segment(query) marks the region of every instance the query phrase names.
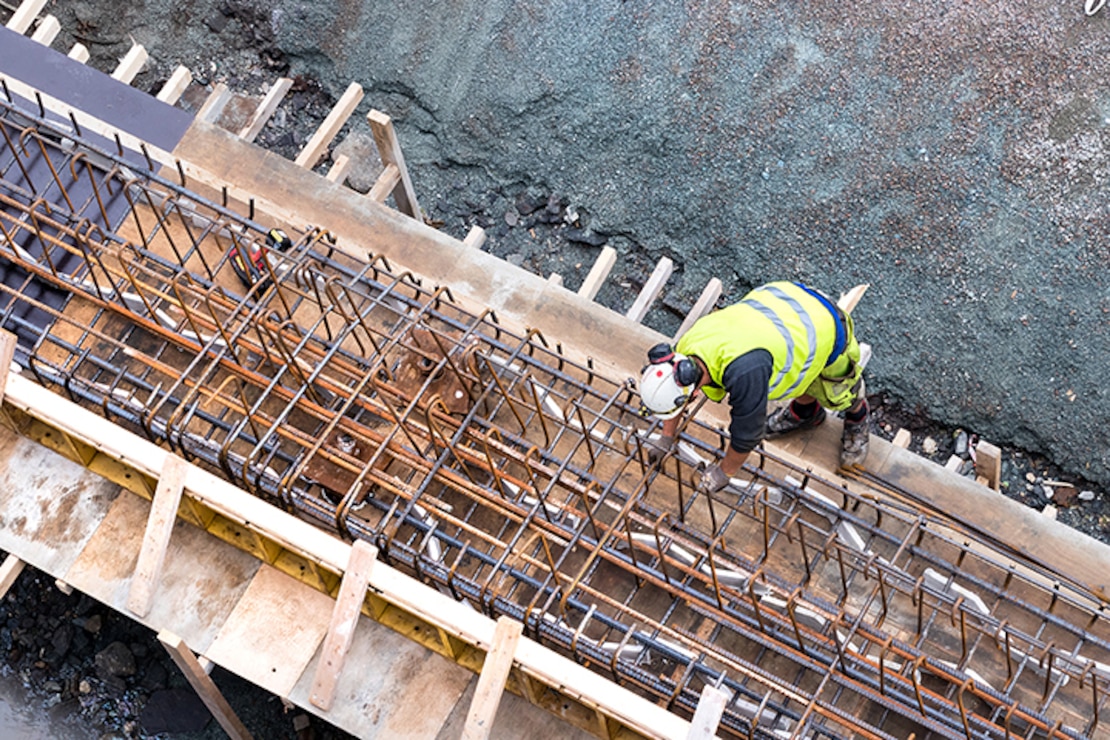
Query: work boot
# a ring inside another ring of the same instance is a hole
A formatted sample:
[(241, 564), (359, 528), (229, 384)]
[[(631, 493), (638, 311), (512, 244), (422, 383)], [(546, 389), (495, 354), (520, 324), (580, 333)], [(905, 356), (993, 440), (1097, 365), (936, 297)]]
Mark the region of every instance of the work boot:
[(840, 457), (840, 466), (844, 468), (861, 467), (868, 453), (869, 439), (869, 427), (866, 417), (858, 422), (844, 421), (842, 435)]
[(772, 439), (793, 432), (817, 427), (825, 420), (826, 410), (818, 405), (813, 415), (805, 418), (798, 416), (794, 409), (794, 402), (774, 412), (766, 419), (764, 439)]

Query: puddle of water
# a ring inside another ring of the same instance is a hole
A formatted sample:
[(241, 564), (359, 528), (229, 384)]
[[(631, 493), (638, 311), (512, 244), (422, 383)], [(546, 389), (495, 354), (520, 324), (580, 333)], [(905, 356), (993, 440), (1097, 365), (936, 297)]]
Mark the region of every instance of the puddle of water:
[(75, 704), (64, 704), (44, 709), (43, 699), (31, 695), (23, 686), (17, 677), (9, 675), (0, 675), (0, 738), (7, 740), (97, 740), (102, 734), (89, 727), (88, 722), (80, 717)]

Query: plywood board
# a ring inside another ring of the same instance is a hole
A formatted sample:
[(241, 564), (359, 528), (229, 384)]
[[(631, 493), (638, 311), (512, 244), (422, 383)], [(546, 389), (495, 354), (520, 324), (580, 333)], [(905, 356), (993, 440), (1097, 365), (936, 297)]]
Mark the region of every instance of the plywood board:
[[(555, 724), (557, 721), (552, 714), (515, 694), (506, 692), (502, 698), (500, 707), (492, 729), (492, 736), (500, 740), (528, 740), (557, 736), (561, 740), (596, 740), (596, 735), (566, 723)], [(435, 736), (435, 740), (456, 740), (460, 738), (479, 677), (474, 676), (468, 684), (466, 690), (459, 699), (454, 710)]]
[[(365, 739), (418, 740), (435, 736), (450, 715), (474, 674), (363, 615), (360, 618), (339, 679), (331, 709), (325, 712), (311, 706), (309, 700), (314, 675), (322, 655), (319, 651), (288, 698), (299, 705), (307, 707), (331, 723)], [(411, 697), (410, 701), (398, 700), (398, 696)], [(458, 740), (457, 732), (451, 739)]]
[[(204, 653), (213, 662), (281, 697), (288, 697), (318, 650), (326, 633), (334, 605), (332, 598), (303, 584), (267, 565), (263, 565), (259, 569), (213, 643)], [(306, 681), (311, 685), (312, 675), (309, 671)]]
[(84, 468), (48, 449), (5, 428), (0, 427), (0, 448), (5, 452), (0, 457), (0, 550), (19, 553), (20, 557), (35, 567), (56, 575), (64, 573), (93, 534), (120, 492), (118, 486), (87, 472)]

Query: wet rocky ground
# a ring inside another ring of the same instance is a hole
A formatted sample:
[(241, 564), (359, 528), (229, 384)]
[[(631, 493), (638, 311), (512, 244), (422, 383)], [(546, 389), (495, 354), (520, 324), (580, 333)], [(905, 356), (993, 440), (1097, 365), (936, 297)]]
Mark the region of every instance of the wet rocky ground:
[[(724, 303), (785, 270), (833, 293), (862, 281), (876, 284), (860, 308), (860, 336), (874, 343), (872, 432), (890, 440), (901, 427), (912, 433), (911, 449), (943, 466), (953, 454), (969, 460), (979, 435), (1003, 448), (1002, 493), (1039, 511), (1051, 503), (1060, 522), (1110, 543), (1103, 398), (1088, 368), (1107, 334), (1107, 205), (1109, 99), (1101, 86), (1110, 57), (1093, 55), (1090, 34), (1108, 29), (1108, 14), (1082, 19), (1082, 2), (1031, 4), (1025, 22), (981, 4), (954, 9), (943, 3), (868, 9), (853, 19), (841, 4), (752, 3), (750, 8), (687, 4), (688, 20), (672, 24), (694, 58), (666, 57), (660, 70), (635, 45), (655, 39), (667, 9), (600, 4), (601, 12), (627, 18), (612, 43), (621, 50), (608, 68), (572, 67), (581, 20), (556, 17), (526, 3), (512, 4), (520, 15), (493, 23), (505, 4), (494, 4), (454, 28), (419, 3), (410, 16), (419, 27), (382, 23), (396, 35), (397, 51), (351, 38), (361, 21), (349, 5), (236, 0), (132, 4), (55, 0), (46, 8), (62, 20), (61, 48), (79, 40), (93, 51), (93, 65), (109, 71), (134, 40), (147, 45), (152, 59), (135, 85), (156, 92), (179, 62), (192, 69), (196, 84), (183, 105), (197, 105), (214, 82), (257, 97), (281, 74), (294, 77), (295, 86), (257, 142), (292, 159), (326, 115), (345, 83), (355, 77), (397, 122), (427, 221), (460, 238), (477, 224), (491, 235), (486, 250), (539, 274), (559, 273), (572, 289), (584, 278), (602, 246), (614, 246), (622, 256), (597, 300), (622, 312), (629, 306), (661, 255), (676, 258), (677, 274), (646, 322), (672, 333), (711, 272), (726, 280)], [(45, 705), (68, 705), (107, 737), (221, 738), (217, 724), (164, 734), (166, 716), (182, 723), (206, 717), (151, 631), (82, 596), (63, 594), (44, 576), (28, 569), (0, 606), (0, 650), (6, 671), (23, 681)], [(216, 681), (257, 737), (346, 737), (217, 668)], [(480, 24), (505, 55), (519, 54), (529, 22), (569, 58), (546, 69), (543, 54), (513, 68), (530, 86), (479, 71), (466, 34)], [(503, 84), (509, 101), (474, 103), (471, 114), (436, 105), (475, 89), (452, 90), (452, 72), (463, 68), (487, 87)], [(431, 49), (438, 33), (456, 43), (455, 70)], [(844, 39), (832, 42), (817, 21), (843, 29)], [(423, 87), (413, 77), (438, 73), (443, 80)], [(684, 91), (653, 84), (672, 74)], [(727, 89), (742, 84), (746, 92), (730, 103)], [(354, 124), (339, 137), (368, 137)], [(846, 63), (830, 59), (838, 42)], [(332, 36), (320, 37), (323, 15)]]

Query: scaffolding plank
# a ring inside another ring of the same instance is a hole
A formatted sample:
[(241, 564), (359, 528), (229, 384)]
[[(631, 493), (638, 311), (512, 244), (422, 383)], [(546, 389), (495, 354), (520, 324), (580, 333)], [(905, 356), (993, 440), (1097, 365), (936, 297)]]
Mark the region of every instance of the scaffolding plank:
[(371, 571), (377, 557), (377, 548), (361, 540), (356, 540), (352, 546), (349, 560), (342, 581), (323, 648), (322, 657), (316, 668), (313, 688), (310, 699), (314, 705), (326, 710), (330, 708), (334, 700), (339, 675), (343, 668), (347, 653), (351, 646), (362, 605), (365, 599)]
[(146, 616), (150, 610), (156, 584), (161, 575), (171, 535), (184, 489), (185, 479), (188, 468), (184, 460), (175, 455), (167, 455), (156, 489), (132, 582), (127, 606), (130, 611), (139, 616)]

